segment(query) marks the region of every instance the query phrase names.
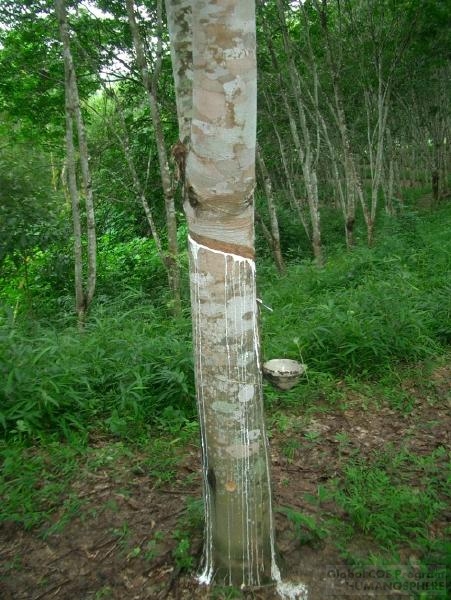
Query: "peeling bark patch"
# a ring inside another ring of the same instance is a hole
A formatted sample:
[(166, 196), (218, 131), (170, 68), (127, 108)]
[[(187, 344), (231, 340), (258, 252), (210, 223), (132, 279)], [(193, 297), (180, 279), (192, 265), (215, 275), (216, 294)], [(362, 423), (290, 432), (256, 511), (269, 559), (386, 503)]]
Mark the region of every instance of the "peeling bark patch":
[(193, 208), (195, 208), (199, 205), (199, 201), (196, 193), (193, 187), (192, 186), (188, 186), (187, 193), (187, 197), (190, 204)]
[(259, 443), (244, 443), (240, 444), (230, 445), (227, 449), (228, 454), (233, 457), (238, 459), (242, 458), (247, 459), (251, 455), (257, 453), (259, 449)]
[(216, 478), (214, 470), (211, 468), (209, 468), (207, 474), (207, 480), (212, 492), (215, 493), (216, 489)]
[(247, 402), (253, 399), (255, 394), (255, 390), (253, 385), (246, 385), (241, 386), (238, 393), (238, 400), (241, 402)]
[(235, 407), (228, 402), (224, 401), (217, 401), (213, 403), (211, 407), (214, 411), (219, 412), (225, 414), (233, 414), (237, 413)]

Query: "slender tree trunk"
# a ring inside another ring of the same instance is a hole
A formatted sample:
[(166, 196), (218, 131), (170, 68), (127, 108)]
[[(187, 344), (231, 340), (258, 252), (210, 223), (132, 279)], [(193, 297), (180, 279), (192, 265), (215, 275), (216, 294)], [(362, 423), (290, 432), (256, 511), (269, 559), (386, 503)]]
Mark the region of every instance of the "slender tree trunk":
[(82, 233), (79, 196), (76, 179), (76, 173), (75, 150), (73, 138), (73, 122), (71, 102), (67, 96), (66, 103), (66, 144), (67, 166), (67, 181), (71, 203), (74, 238), (74, 265), (75, 287), (75, 306), (79, 327), (82, 328), (85, 320), (86, 307), (83, 286), (83, 264)]
[[(94, 209), (87, 143), (85, 129), (81, 111), (75, 69), (70, 48), (70, 40), (64, 0), (55, 0), (55, 6), (61, 40), (63, 45), (63, 53), (65, 73), (65, 94), (67, 173), (69, 192), (71, 200), (74, 234), (75, 282), (76, 310), (78, 318), (79, 327), (82, 328), (86, 317), (86, 313), (93, 299), (96, 283), (96, 238)], [(80, 202), (76, 176), (76, 164), (73, 127), (74, 121), (77, 127), (80, 161), (85, 194), (85, 201), (87, 220), (87, 275), (86, 294), (83, 288), (83, 269), (82, 230), (80, 214)]]
[(171, 43), (171, 56), (175, 89), (179, 130), (179, 141), (185, 145), (189, 142), (191, 131), (192, 107), (192, 0), (165, 0), (168, 27)]
[(372, 105), (369, 92), (365, 93), (367, 116), (368, 154), (370, 163), (371, 181), (371, 200), (369, 209), (365, 206), (363, 210), (367, 229), (367, 242), (370, 247), (374, 241), (374, 229), (377, 212), (379, 196), (379, 192), (382, 184), (383, 168), (383, 162), (385, 147), (385, 138), (388, 110), (388, 101), (389, 89), (383, 84), (382, 77), (382, 68), (380, 64), (378, 66), (378, 86), (376, 102), (377, 102), (377, 120), (374, 129), (371, 128), (371, 123)]
[(96, 285), (96, 273), (97, 269), (96, 258), (96, 239), (95, 216), (91, 175), (89, 165), (89, 157), (88, 148), (84, 123), (81, 111), (76, 79), (73, 79), (74, 93), (76, 99), (75, 106), (76, 108), (75, 113), (78, 137), (79, 155), (85, 198), (87, 242), (87, 272), (86, 295), (86, 306), (89, 307), (93, 299)]
[[(291, 206), (297, 213), (301, 222), (308, 240), (311, 242), (311, 235), (310, 228), (308, 224), (306, 216), (304, 214), (304, 208), (303, 204), (296, 193), (292, 181), (293, 177), (289, 167), (283, 142), (275, 122), (273, 122), (273, 127), (278, 143), (281, 161), (285, 178), (286, 184), (288, 188), (289, 195)], [(269, 100), (265, 94), (265, 97), (267, 104), (269, 110), (270, 106)]]
[[(350, 219), (349, 206), (350, 206), (348, 201), (350, 197), (348, 193), (345, 195), (343, 187), (342, 178), (339, 168), (339, 159), (337, 156), (338, 153), (330, 138), (326, 122), (321, 115), (320, 120), (323, 131), (323, 136), (329, 151), (329, 156), (331, 164), (332, 180), (330, 184), (333, 189), (334, 197), (334, 203), (336, 207), (341, 209), (345, 225), (345, 236), (347, 248), (352, 249), (354, 245), (354, 232), (355, 210), (355, 202), (354, 205), (354, 219)], [(346, 189), (347, 192), (349, 188)]]
[[(321, 0), (321, 4), (315, 0), (315, 5), (320, 14), (320, 21), (325, 40), (326, 58), (331, 77), (333, 92), (333, 103), (328, 103), (332, 114), (337, 124), (340, 135), (342, 152), (342, 161), (345, 178), (344, 214), (345, 222), (345, 233), (347, 246), (350, 250), (355, 245), (354, 232), (356, 213), (356, 196), (362, 197), (360, 180), (356, 167), (353, 155), (339, 79), (339, 57), (335, 56), (332, 46), (328, 23), (327, 4), (327, 0)], [(341, 45), (338, 53), (341, 54)]]
[[(149, 71), (143, 43), (136, 19), (134, 0), (126, 0), (127, 14), (136, 55), (137, 64), (140, 69), (150, 108), (157, 148), (160, 170), (163, 191), (165, 202), (166, 219), (168, 239), (168, 253), (166, 257), (167, 268), (170, 275), (170, 285), (174, 300), (174, 312), (179, 315), (181, 311), (180, 288), (180, 271), (178, 263), (177, 223), (174, 196), (174, 188), (172, 184), (164, 137), (156, 91), (156, 72), (152, 78)], [(157, 4), (158, 17), (160, 21), (161, 0)]]
[(385, 191), (386, 209), (387, 214), (394, 216), (395, 214), (395, 209), (393, 201), (394, 191), (394, 162), (392, 156), (389, 159), (389, 164), (388, 171), (389, 169), (388, 178), (386, 181)]
[(135, 191), (141, 202), (150, 230), (153, 239), (159, 256), (165, 268), (167, 269), (166, 259), (160, 236), (156, 226), (152, 211), (147, 200), (144, 189), (137, 171), (130, 147), (130, 141), (122, 109), (116, 98), (116, 113), (118, 114), (121, 124), (123, 133), (122, 136), (115, 130), (115, 135), (119, 142), (123, 150), (124, 154), (132, 179)]
[[(284, 103), (286, 107), (295, 146), (301, 161), (312, 228), (312, 246), (316, 264), (321, 267), (324, 262), (322, 247), (319, 204), (317, 180), (316, 163), (318, 155), (314, 148), (309, 131), (298, 72), (292, 56), (292, 46), (285, 18), (284, 6), (281, 0), (277, 0), (278, 11), (285, 51), (287, 58), (287, 64), (294, 101), (297, 109), (300, 128), (303, 140), (303, 146), (301, 143), (296, 122), (291, 112), (288, 100), (284, 94)], [(272, 52), (273, 62), (276, 54)]]
[(267, 241), (270, 248), (273, 249), (273, 238), (271, 233), (269, 229), (260, 215), (256, 209), (255, 211), (255, 222), (259, 224), (262, 230), (263, 235), (266, 240)]
[(270, 223), (271, 247), (274, 255), (274, 259), (278, 270), (281, 273), (285, 271), (285, 266), (281, 250), (280, 241), (280, 235), (276, 208), (272, 188), (272, 182), (261, 152), (260, 148), (257, 147), (257, 160), (261, 173), (267, 201)]

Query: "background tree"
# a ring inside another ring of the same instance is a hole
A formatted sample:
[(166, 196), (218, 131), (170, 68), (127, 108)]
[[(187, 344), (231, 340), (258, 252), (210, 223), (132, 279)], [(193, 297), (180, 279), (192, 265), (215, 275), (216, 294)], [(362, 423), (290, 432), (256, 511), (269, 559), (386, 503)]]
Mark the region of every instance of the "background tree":
[[(156, 132), (124, 0), (66, 0), (70, 48), (77, 77), (79, 106), (89, 141), (92, 185), (96, 203), (97, 283), (83, 337), (74, 330), (71, 209), (64, 197), (64, 63), (53, 0), (5, 0), (0, 3), (0, 389), (0, 518), (11, 522), (5, 540), (10, 553), (0, 571), (6, 595), (31, 597), (43, 582), (42, 594), (50, 597), (61, 585), (65, 596), (103, 595), (112, 589), (123, 597), (136, 595), (136, 584), (148, 595), (205, 596), (178, 572), (195, 566), (202, 536), (201, 475), (192, 465), (199, 445), (193, 374), (196, 370), (204, 458), (205, 548), (200, 581), (252, 586), (279, 579), (273, 552), (268, 462), (261, 396), (260, 361), (282, 355), (308, 364), (308, 378), (286, 394), (264, 386), (277, 470), (276, 491), (283, 544), (310, 544), (309, 555), (324, 563), (323, 544), (313, 543), (326, 537), (325, 552), (363, 566), (413, 555), (428, 575), (431, 554), (446, 521), (447, 486), (447, 355), (451, 339), (450, 286), (451, 257), (449, 188), (450, 2), (443, 0), (362, 1), (346, 0), (267, 1), (258, 3), (258, 140), (262, 161), (255, 192), (255, 33), (250, 2), (166, 1), (172, 45), (162, 23), (161, 3), (145, 0), (131, 7), (149, 69), (174, 190), (178, 180), (189, 217), (177, 214), (182, 312), (175, 320), (172, 296), (163, 260), (169, 238)], [(373, 452), (351, 424), (339, 433), (329, 428), (348, 423), (350, 399), (355, 415), (367, 411), (387, 425), (386, 442), (409, 421), (410, 443), (381, 458), (379, 439), (373, 438)], [(43, 559), (40, 537), (44, 530), (53, 551), (75, 532), (81, 551), (61, 547), (62, 568), (88, 573), (80, 584)], [(119, 491), (128, 483), (156, 525), (130, 518), (134, 502)], [(26, 540), (27, 566), (34, 563), (28, 542), (34, 538), (37, 558), (31, 576), (17, 570), (19, 540)], [(257, 336), (254, 249), (258, 266), (259, 297), (274, 311), (262, 310), (262, 351)], [(80, 189), (81, 221), (85, 222), (81, 163), (75, 149), (71, 176)], [(188, 299), (191, 278), (196, 365), (193, 361)], [(418, 491), (418, 465), (426, 460), (431, 476)], [(277, 273), (273, 263), (278, 236), (285, 272)], [(321, 243), (323, 269), (316, 269), (313, 241)], [(296, 551), (287, 557), (288, 567), (303, 575)], [(105, 494), (117, 490), (118, 502), (104, 512)], [(96, 577), (99, 565), (108, 571), (108, 587)], [(368, 465), (346, 450), (364, 448)], [(75, 118), (70, 120), (75, 148), (80, 140)], [(368, 216), (372, 221), (373, 248), (367, 248)], [(100, 475), (107, 485), (91, 487), (87, 481)], [(315, 241), (311, 214), (320, 213)], [(307, 486), (318, 494), (306, 494), (301, 479), (311, 475)], [(152, 497), (143, 491), (143, 481), (152, 481)], [(191, 16), (195, 3), (194, 62)], [(254, 238), (253, 203), (259, 217)], [(83, 252), (88, 244), (86, 230), (80, 238)], [(368, 495), (369, 479), (379, 491)], [(122, 528), (111, 530), (111, 515)], [(176, 75), (172, 81), (170, 48)], [(68, 535), (53, 535), (64, 526)]]
[[(67, 173), (68, 187), (71, 200), (74, 232), (75, 286), (75, 298), (76, 310), (80, 328), (84, 323), (86, 314), (93, 299), (96, 283), (96, 270), (97, 266), (95, 221), (93, 195), (85, 126), (81, 110), (76, 73), (70, 46), (70, 40), (64, 0), (55, 0), (55, 7), (63, 49), (65, 76), (66, 141)], [(74, 122), (76, 125), (80, 162), (83, 184), (86, 215), (87, 245), (87, 273), (86, 292), (83, 288), (83, 257), (80, 203), (76, 172), (76, 162), (74, 136)]]
[(180, 272), (177, 260), (178, 254), (177, 227), (174, 197), (175, 190), (171, 178), (170, 171), (160, 113), (160, 109), (157, 96), (157, 85), (160, 72), (162, 56), (162, 0), (158, 0), (156, 10), (157, 27), (161, 30), (156, 32), (157, 36), (157, 46), (156, 55), (151, 76), (135, 14), (135, 6), (133, 0), (126, 0), (127, 13), (135, 50), (137, 63), (141, 73), (144, 86), (149, 103), (157, 148), (160, 173), (165, 202), (167, 235), (168, 239), (168, 253), (165, 260), (170, 285), (174, 298), (175, 313), (180, 314), (181, 307), (180, 302)]

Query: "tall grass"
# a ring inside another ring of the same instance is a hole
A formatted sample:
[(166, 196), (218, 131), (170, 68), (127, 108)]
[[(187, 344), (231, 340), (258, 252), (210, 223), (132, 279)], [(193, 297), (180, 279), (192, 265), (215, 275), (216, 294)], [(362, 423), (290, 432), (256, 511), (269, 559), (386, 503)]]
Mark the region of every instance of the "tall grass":
[[(73, 328), (59, 328), (36, 322), (31, 334), (25, 327), (1, 327), (1, 374), (5, 384), (0, 390), (0, 422), (5, 431), (23, 435), (59, 431), (67, 437), (73, 429), (84, 430), (94, 427), (106, 427), (111, 433), (125, 435), (133, 432), (152, 422), (170, 406), (186, 415), (192, 415), (194, 410), (193, 374), (189, 323), (187, 319), (175, 321), (162, 311), (158, 312), (142, 299), (143, 303), (124, 311), (125, 297), (117, 307), (113, 304), (101, 307), (92, 316), (86, 331), (81, 334)], [(129, 303), (134, 304), (137, 299), (129, 293)]]
[(384, 235), (375, 250), (360, 246), (352, 252), (338, 251), (330, 257), (325, 267), (319, 271), (308, 261), (291, 264), (286, 276), (277, 276), (271, 267), (264, 267), (260, 276), (260, 290), (264, 303), (272, 307), (274, 312), (262, 311), (263, 351), (265, 358), (280, 356), (295, 358), (302, 357), (313, 370), (341, 376), (345, 374), (377, 376), (390, 365), (402, 362), (412, 362), (440, 352), (451, 340), (451, 243), (446, 224), (451, 222), (451, 211), (448, 206), (438, 213), (421, 219), (413, 215), (407, 228), (395, 220), (387, 223)]

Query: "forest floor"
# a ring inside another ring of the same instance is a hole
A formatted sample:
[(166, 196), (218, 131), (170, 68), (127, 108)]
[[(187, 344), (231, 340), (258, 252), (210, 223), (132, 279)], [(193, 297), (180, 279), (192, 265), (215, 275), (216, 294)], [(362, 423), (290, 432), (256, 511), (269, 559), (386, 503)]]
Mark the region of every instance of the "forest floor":
[[(152, 444), (152, 456), (142, 448), (100, 437), (90, 439), (88, 453), (78, 462), (78, 475), (73, 478), (45, 526), (27, 530), (11, 522), (0, 525), (0, 597), (4, 600), (96, 599), (141, 600), (147, 599), (234, 598), (272, 599), (277, 597), (273, 589), (245, 592), (226, 588), (208, 589), (198, 586), (192, 574), (201, 554), (202, 534), (200, 499), (201, 490), (199, 449), (192, 439), (179, 441), (168, 438)], [(302, 409), (272, 408), (268, 417), (271, 440), (272, 466), (278, 549), (284, 578), (307, 585), (309, 600), (368, 598), (408, 598), (419, 597), (406, 592), (382, 590), (373, 584), (381, 583), (374, 573), (366, 592), (353, 588), (349, 557), (376, 555), (380, 547), (350, 523), (349, 507), (344, 507), (328, 489), (336, 489), (349, 473), (349, 465), (377, 464), (392, 464), (394, 481), (408, 481), (420, 492), (427, 469), (439, 477), (450, 470), (445, 450), (451, 446), (451, 364), (442, 362), (434, 367), (427, 381), (403, 379), (400, 390), (410, 401), (409, 410), (396, 410), (344, 382), (336, 382), (339, 403), (320, 397), (314, 409), (302, 414)], [(449, 505), (426, 524), (429, 538), (439, 537), (450, 527), (451, 513)], [(414, 566), (419, 562), (418, 550), (407, 540), (400, 540), (396, 556), (399, 564)], [(432, 592), (422, 598), (446, 598), (446, 592)], [(351, 531), (344, 538), (340, 526), (349, 523)], [(417, 457), (413, 462), (405, 457)]]

